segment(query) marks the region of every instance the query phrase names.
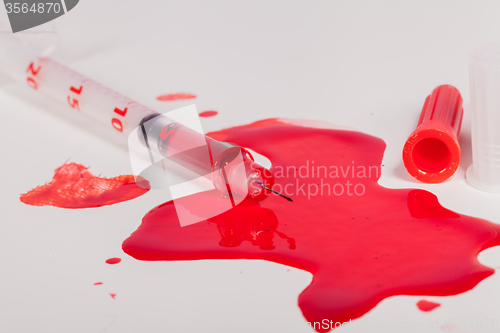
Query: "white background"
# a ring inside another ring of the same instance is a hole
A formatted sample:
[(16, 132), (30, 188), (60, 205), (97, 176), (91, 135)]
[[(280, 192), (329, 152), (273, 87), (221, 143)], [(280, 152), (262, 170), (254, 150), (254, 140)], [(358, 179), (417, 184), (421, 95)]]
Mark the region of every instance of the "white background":
[[(424, 188), (438, 195), (441, 203), (449, 209), (500, 223), (500, 196), (482, 193), (466, 185), (464, 172), (471, 162), (468, 77), (468, 52), (475, 47), (500, 39), (500, 2), (496, 1), (207, 1), (166, 1), (82, 0), (72, 11), (56, 20), (60, 43), (52, 57), (64, 64), (162, 113), (193, 102), (159, 102), (154, 99), (161, 94), (177, 92), (195, 93), (198, 111), (217, 109), (219, 116), (202, 119), (205, 131), (209, 131), (271, 117), (306, 118), (354, 127), (383, 139), (387, 144), (380, 184), (393, 188)], [(0, 332), (310, 332), (297, 304), (298, 294), (312, 281), (310, 273), (263, 261), (142, 262), (124, 255), (120, 244), (137, 228), (145, 212), (166, 200), (162, 193), (150, 192), (136, 200), (96, 209), (73, 210), (26, 206), (19, 201), (19, 194), (50, 180), (54, 169), (68, 160), (90, 166), (90, 172), (110, 177), (131, 172), (124, 139), (76, 115), (65, 105), (55, 103), (18, 83), (0, 87), (1, 142), (0, 279)], [(416, 182), (405, 171), (400, 157), (404, 141), (414, 128), (425, 98), (437, 85), (446, 83), (456, 86), (464, 97), (465, 116), (460, 140), (463, 154), (458, 172), (444, 184), (428, 185)], [(400, 296), (386, 299), (362, 318), (368, 321), (393, 324), (438, 321), (440, 326), (447, 320), (500, 320), (500, 278), (497, 273), (467, 293), (450, 297), (418, 297)], [(479, 260), (491, 267), (500, 267), (500, 247), (481, 252)], [(422, 298), (443, 304), (431, 313), (420, 312), (414, 304)], [(349, 326), (340, 332), (422, 332), (417, 329), (358, 329)], [(108, 265), (103, 262), (114, 255), (124, 260), (118, 265)], [(489, 332), (470, 328), (454, 332)], [(117, 293), (114, 301), (108, 293)]]

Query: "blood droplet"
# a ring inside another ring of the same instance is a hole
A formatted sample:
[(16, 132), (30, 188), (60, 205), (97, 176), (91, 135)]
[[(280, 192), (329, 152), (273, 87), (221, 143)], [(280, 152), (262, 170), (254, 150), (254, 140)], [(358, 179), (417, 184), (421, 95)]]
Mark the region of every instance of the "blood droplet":
[(199, 114), (200, 117), (212, 117), (218, 114), (218, 112), (213, 110), (208, 110), (210, 111), (204, 111), (200, 113)]
[(424, 300), (420, 300), (422, 301), (417, 302), (417, 307), (422, 311), (427, 312), (431, 311), (440, 306), (441, 306), (441, 304)]
[(196, 95), (191, 94), (187, 93), (172, 93), (174, 94), (169, 94), (161, 95), (157, 97), (157, 100), (162, 101), (170, 101), (183, 100), (192, 99), (196, 98)]
[(107, 265), (108, 264), (112, 264), (110, 265), (116, 264), (121, 262), (121, 259), (119, 258), (110, 258), (106, 260)]

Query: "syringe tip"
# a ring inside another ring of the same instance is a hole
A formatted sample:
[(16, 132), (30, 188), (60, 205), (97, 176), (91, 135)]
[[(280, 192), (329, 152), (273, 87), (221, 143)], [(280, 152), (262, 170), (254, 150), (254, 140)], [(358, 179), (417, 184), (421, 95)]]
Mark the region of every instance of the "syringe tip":
[(291, 202), (293, 202), (293, 200), (291, 198), (284, 195), (266, 186), (262, 183), (258, 181), (255, 182), (259, 185), (259, 186), (276, 194)]

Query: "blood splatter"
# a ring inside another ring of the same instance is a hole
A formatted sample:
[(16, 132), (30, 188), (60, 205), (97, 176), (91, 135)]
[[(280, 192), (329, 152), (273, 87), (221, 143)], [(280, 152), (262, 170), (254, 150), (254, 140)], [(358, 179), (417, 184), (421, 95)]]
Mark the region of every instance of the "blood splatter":
[(187, 93), (175, 93), (173, 94), (169, 94), (161, 95), (157, 97), (157, 100), (162, 101), (172, 101), (181, 100), (192, 99), (196, 98), (196, 95), (191, 94)]
[[(147, 213), (138, 229), (123, 243), (123, 251), (140, 260), (258, 259), (268, 260), (311, 272), (314, 277), (312, 283), (299, 296), (298, 304), (308, 322), (313, 323), (327, 319), (336, 322), (345, 322), (362, 316), (385, 298), (396, 295), (429, 295), (442, 296), (459, 294), (471, 289), (482, 280), (493, 274), (494, 270), (479, 263), (476, 254), (487, 248), (500, 245), (500, 226), (487, 221), (455, 213), (441, 206), (433, 194), (423, 190), (384, 188), (377, 183), (385, 144), (382, 140), (359, 132), (344, 130), (309, 128), (288, 125), (274, 118), (209, 134), (215, 139), (231, 142), (250, 148), (268, 157), (273, 163), (272, 170), (275, 176), (275, 189), (293, 197), (293, 204), (273, 195), (261, 203), (245, 200), (235, 208), (203, 222), (180, 228), (173, 202), (164, 203)], [(199, 201), (201, 210), (206, 206), (218, 205), (221, 194), (214, 190), (195, 194), (186, 199)], [(325, 331), (318, 324), (317, 331)], [(182, 204), (182, 199), (175, 204)]]
[(121, 259), (119, 258), (114, 257), (116, 258), (110, 258), (105, 261), (108, 264), (112, 264), (110, 265), (116, 264), (121, 262)]
[(20, 201), (28, 205), (39, 206), (53, 206), (63, 208), (86, 208), (103, 206), (125, 201), (130, 200), (142, 195), (148, 191), (149, 183), (143, 179), (140, 180), (142, 186), (137, 186), (133, 175), (124, 175), (111, 178), (107, 178), (95, 176), (88, 171), (88, 167), (74, 163), (67, 163), (56, 169), (52, 181), (44, 185), (39, 186), (28, 192), (20, 196)]
[(114, 299), (116, 299), (116, 294), (114, 293), (110, 293), (110, 296)]
[(210, 111), (204, 111), (200, 113), (199, 114), (200, 117), (212, 117), (218, 114), (218, 112), (213, 110), (208, 110)]
[(429, 301), (424, 300), (420, 300), (416, 305), (421, 311), (428, 312), (433, 310), (442, 305), (439, 303), (437, 303)]
[(94, 283), (94, 285), (101, 285), (104, 283), (102, 282), (98, 282)]

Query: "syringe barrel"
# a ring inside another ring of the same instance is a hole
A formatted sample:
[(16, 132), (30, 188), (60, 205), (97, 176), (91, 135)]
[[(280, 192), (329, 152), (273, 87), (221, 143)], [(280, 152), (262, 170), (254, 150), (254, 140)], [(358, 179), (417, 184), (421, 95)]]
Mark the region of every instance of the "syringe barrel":
[[(138, 132), (139, 140), (150, 149), (175, 162), (190, 169), (201, 176), (207, 176), (222, 194), (228, 191), (227, 185), (230, 184), (230, 191), (241, 196), (249, 196), (257, 200), (263, 200), (269, 193), (260, 187), (259, 183), (269, 187), (273, 186), (274, 179), (270, 171), (253, 161), (252, 155), (246, 150), (237, 145), (226, 142), (217, 141), (175, 121), (163, 115), (153, 114), (143, 119)], [(230, 163), (239, 158), (239, 163)]]
[(40, 57), (14, 39), (1, 38), (2, 47), (0, 51), (0, 72), (18, 81), (23, 82), (33, 89), (41, 92), (65, 104), (74, 112), (80, 113), (101, 123), (112, 130), (127, 135), (138, 126), (143, 118), (155, 112), (151, 109), (136, 102), (78, 73), (47, 57)]
[(110, 129), (127, 135), (139, 125), (143, 118), (156, 112), (155, 111), (128, 98), (68, 68), (49, 58), (37, 57), (26, 65), (24, 72), (26, 76), (24, 81), (32, 88), (48, 95), (66, 104), (75, 112), (81, 113), (103, 124)]
[[(66, 104), (75, 112), (81, 113), (103, 124), (110, 129), (128, 136), (135, 129), (144, 124), (150, 124), (145, 127), (151, 148), (157, 150), (160, 154), (173, 160), (179, 164), (203, 176), (211, 175), (211, 179), (215, 187), (223, 193), (227, 192), (226, 183), (222, 174), (221, 163), (230, 161), (241, 152), (245, 162), (239, 167), (243, 167), (246, 178), (236, 177), (242, 174), (242, 170), (237, 171), (234, 167), (228, 167), (224, 169), (232, 186), (231, 190), (241, 195), (247, 194), (260, 201), (270, 193), (258, 186), (257, 181), (271, 188), (273, 182), (273, 178), (269, 170), (252, 161), (250, 154), (239, 146), (214, 140), (178, 123), (173, 120), (110, 89), (72, 70), (49, 58), (43, 57), (37, 57), (24, 50), (15, 50), (15, 52), (0, 52), (0, 62), (5, 61), (0, 67), (0, 71), (18, 80), (23, 81), (30, 87)], [(205, 141), (209, 149), (209, 155), (204, 148), (196, 149), (190, 148), (190, 142), (196, 141), (200, 143), (200, 139)], [(172, 138), (168, 140), (163, 139), (165, 130), (168, 126), (175, 127), (171, 135), (175, 135), (175, 143), (169, 144)]]

